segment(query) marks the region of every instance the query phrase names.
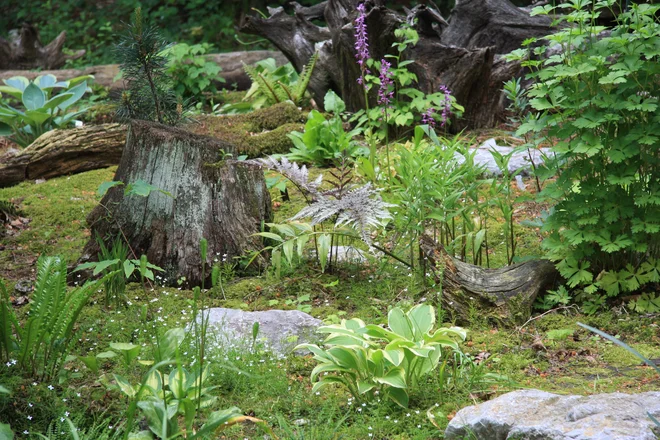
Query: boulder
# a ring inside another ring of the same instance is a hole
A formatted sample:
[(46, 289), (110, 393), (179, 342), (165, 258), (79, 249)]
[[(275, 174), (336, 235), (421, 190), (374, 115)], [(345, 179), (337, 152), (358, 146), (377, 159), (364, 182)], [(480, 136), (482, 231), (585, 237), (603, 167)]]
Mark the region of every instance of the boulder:
[[(491, 151), (494, 150), (503, 155), (507, 155), (514, 151), (518, 147), (502, 146), (497, 144), (495, 138), (490, 138), (482, 143), (476, 150), (474, 158), (475, 165), (483, 165), (486, 167), (485, 174), (498, 177), (502, 176), (502, 171), (498, 166), (493, 156)], [(526, 151), (517, 151), (513, 153), (508, 165), (509, 172), (512, 173), (521, 168), (521, 175), (526, 176), (533, 176), (533, 167), (529, 157), (529, 153)], [(533, 149), (531, 152), (532, 158), (534, 162), (534, 166), (538, 166), (544, 162), (544, 155), (552, 154), (549, 148)], [(461, 163), (466, 159), (460, 154), (456, 152), (456, 159)]]
[(445, 440), (460, 440), (467, 438), (498, 440), (528, 439), (543, 440), (655, 440), (660, 433), (646, 412), (660, 419), (660, 392), (649, 392), (638, 394), (613, 393), (587, 396), (573, 395), (559, 395), (537, 390), (521, 390), (508, 393), (490, 401), (461, 409), (450, 422), (445, 431)]
[(210, 308), (209, 313), (209, 329), (215, 338), (212, 342), (223, 348), (251, 348), (253, 343), (253, 327), (255, 322), (259, 322), (259, 329), (256, 342), (277, 355), (284, 356), (288, 355), (296, 345), (304, 343), (317, 343), (321, 337), (315, 333), (319, 326), (323, 326), (323, 322), (303, 312), (296, 310), (274, 310), (251, 312), (236, 309), (220, 308)]

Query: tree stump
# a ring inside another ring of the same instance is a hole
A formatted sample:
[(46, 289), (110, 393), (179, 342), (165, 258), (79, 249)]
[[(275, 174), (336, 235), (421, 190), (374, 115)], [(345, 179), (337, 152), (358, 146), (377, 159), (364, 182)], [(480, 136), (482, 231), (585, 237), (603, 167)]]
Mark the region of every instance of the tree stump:
[(64, 175), (73, 174), (117, 165), (121, 158), (126, 138), (126, 126), (115, 124), (90, 125), (72, 129), (54, 130), (45, 133), (18, 154), (0, 158), (0, 187), (15, 185), (25, 180), (31, 180), (43, 178), (47, 179)]
[(144, 121), (131, 121), (124, 152), (114, 180), (129, 184), (141, 180), (163, 191), (152, 191), (148, 196), (126, 195), (123, 186), (112, 187), (87, 219), (92, 235), (83, 252), (81, 262), (96, 259), (98, 248), (95, 238), (97, 234), (107, 241), (119, 236), (126, 240), (135, 256), (146, 255), (149, 261), (165, 270), (164, 277), (169, 285), (175, 285), (179, 277), (185, 277), (188, 285), (202, 285), (200, 239), (208, 239), (208, 250), (206, 275), (210, 279), (210, 268), (214, 258), (226, 257), (228, 262), (249, 252), (262, 250), (262, 239), (253, 235), (261, 230), (262, 223), (270, 221), (272, 216), (270, 195), (266, 188), (263, 171), (260, 167), (239, 161), (223, 160), (222, 152), (235, 154), (233, 146), (210, 137), (193, 134), (184, 130)]
[(427, 235), (421, 237), (420, 244), (424, 257), (429, 261), (435, 282), (442, 286), (442, 305), (459, 323), (466, 323), (476, 316), (501, 324), (508, 325), (523, 322), (529, 318), (532, 306), (538, 294), (553, 284), (559, 275), (553, 263), (547, 260), (536, 260), (496, 269), (488, 269), (463, 262), (450, 256), (441, 244), (437, 243)]
[(32, 25), (28, 23), (24, 23), (21, 28), (19, 38), (11, 42), (0, 37), (0, 69), (56, 69), (63, 66), (67, 60), (74, 60), (83, 56), (87, 52), (84, 50), (80, 50), (70, 56), (63, 53), (63, 48), (66, 37), (66, 32), (62, 31), (52, 42), (45, 46), (42, 45), (37, 29)]

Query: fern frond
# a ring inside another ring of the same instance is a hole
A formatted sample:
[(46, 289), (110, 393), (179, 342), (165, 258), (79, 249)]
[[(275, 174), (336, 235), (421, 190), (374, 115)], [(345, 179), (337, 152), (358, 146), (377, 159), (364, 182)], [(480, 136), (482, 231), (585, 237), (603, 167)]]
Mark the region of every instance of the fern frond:
[(296, 102), (293, 94), (291, 88), (282, 82), (277, 80), (276, 84), (277, 84), (276, 94), (277, 92), (279, 96), (281, 100), (281, 101), (285, 101), (289, 100), (293, 102), (297, 105), (298, 103)]
[(312, 56), (306, 66), (304, 66), (299, 76), (299, 79), (295, 86), (295, 90), (293, 94), (294, 97), (293, 102), (297, 105), (302, 99), (311, 79), (312, 74), (316, 63), (318, 59), (319, 55), (317, 50)]
[(246, 73), (249, 76), (253, 83), (257, 84), (261, 92), (265, 97), (272, 102), (277, 103), (281, 102), (278, 97), (275, 91), (275, 84), (266, 76), (265, 76), (254, 67), (247, 65), (244, 62), (243, 66)]

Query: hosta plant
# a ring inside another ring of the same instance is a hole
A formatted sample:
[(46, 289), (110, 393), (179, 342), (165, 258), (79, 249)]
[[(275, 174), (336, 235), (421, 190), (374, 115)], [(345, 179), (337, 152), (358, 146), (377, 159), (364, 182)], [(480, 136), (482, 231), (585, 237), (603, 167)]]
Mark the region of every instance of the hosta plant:
[[(552, 44), (562, 46), (563, 51), (544, 60), (528, 57), (529, 48), (514, 52), (511, 58), (522, 60), (524, 65), (535, 72), (530, 76), (537, 82), (529, 92), (530, 104), (537, 112), (520, 126), (519, 134), (542, 133), (554, 144), (551, 160), (538, 170), (541, 178), (557, 177), (547, 182), (541, 194), (542, 200), (555, 205), (542, 228), (549, 234), (542, 244), (549, 258), (555, 261), (568, 286), (577, 290), (588, 310), (594, 312), (605, 304), (605, 298), (631, 292), (656, 289), (660, 278), (660, 157), (658, 153), (660, 126), (658, 103), (660, 95), (660, 69), (659, 56), (660, 34), (659, 5), (631, 3), (629, 8), (617, 17), (615, 26), (609, 29), (596, 23), (600, 15), (609, 13), (614, 1), (571, 0), (560, 6), (573, 12), (559, 17), (570, 24), (546, 39)], [(533, 9), (535, 14), (553, 14), (554, 7), (547, 5)], [(546, 46), (533, 49), (536, 54), (545, 52)]]
[(74, 123), (76, 117), (84, 113), (88, 109), (80, 108), (75, 111), (71, 111), (71, 107), (88, 91), (87, 81), (94, 78), (90, 75), (82, 76), (66, 81), (58, 81), (54, 75), (50, 74), (37, 77), (33, 82), (24, 77), (18, 76), (3, 80), (5, 85), (0, 87), (0, 94), (7, 94), (21, 102), (23, 109), (15, 108), (8, 104), (0, 106), (0, 136), (9, 136), (11, 140), (22, 147), (26, 147), (42, 134), (53, 129), (66, 127)]
[(405, 312), (397, 307), (389, 311), (387, 328), (372, 324), (367, 325), (360, 319), (342, 320), (341, 324), (320, 327), (318, 331), (322, 333), (329, 333), (323, 345), (305, 344), (299, 345), (296, 349), (308, 349), (319, 363), (312, 372), (311, 379), (314, 383), (313, 392), (329, 384), (337, 384), (344, 385), (357, 401), (372, 401), (378, 396), (389, 398), (402, 407), (407, 407), (409, 398), (409, 389), (437, 367), (444, 351), (459, 351), (459, 342), (465, 340), (466, 331), (458, 327), (434, 329), (435, 319), (435, 310), (431, 305), (420, 304)]

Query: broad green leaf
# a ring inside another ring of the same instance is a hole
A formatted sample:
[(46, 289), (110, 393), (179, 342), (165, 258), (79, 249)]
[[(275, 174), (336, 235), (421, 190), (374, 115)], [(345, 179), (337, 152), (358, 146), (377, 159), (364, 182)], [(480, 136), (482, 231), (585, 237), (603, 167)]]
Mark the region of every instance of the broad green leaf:
[(116, 374), (112, 374), (120, 390), (126, 395), (131, 398), (135, 397), (137, 393), (136, 391), (124, 377)]
[(326, 111), (334, 113), (340, 113), (344, 112), (346, 108), (344, 102), (334, 91), (330, 90), (326, 94), (324, 98), (324, 106)]
[(93, 356), (89, 355), (91, 356), (80, 356), (79, 358), (87, 368), (91, 370), (93, 373), (98, 374), (99, 368), (97, 357)]
[(83, 96), (87, 89), (87, 84), (84, 80), (83, 82), (73, 87), (65, 92), (72, 95), (66, 100), (58, 105), (58, 109), (65, 110), (78, 101)]
[(336, 346), (329, 349), (328, 352), (336, 361), (340, 366), (356, 372), (360, 370), (356, 356), (352, 349), (349, 348)]
[(14, 438), (14, 434), (9, 424), (1, 423), (0, 424), (0, 440), (13, 440)]
[(403, 389), (407, 388), (405, 377), (405, 371), (401, 368), (395, 368), (390, 371), (383, 377), (374, 377), (374, 380), (379, 383), (389, 385), (393, 387)]
[(62, 93), (49, 99), (44, 105), (43, 108), (48, 109), (53, 109), (73, 96), (73, 94), (69, 93)]
[(27, 78), (19, 76), (16, 76), (2, 81), (8, 86), (14, 88), (18, 90), (22, 93), (29, 86), (30, 82)]
[(395, 388), (389, 388), (387, 391), (387, 396), (397, 404), (404, 408), (408, 408), (409, 399), (407, 391), (405, 389)]
[(279, 242), (283, 242), (284, 241), (283, 238), (278, 235), (274, 233), (268, 232), (260, 232), (253, 235), (263, 236), (262, 237), (271, 239)]
[(109, 189), (116, 186), (120, 186), (124, 185), (124, 183), (120, 181), (107, 181), (100, 184), (97, 191), (97, 194), (102, 197), (106, 194)]
[[(119, 263), (121, 261), (118, 259), (114, 259), (110, 260), (104, 260), (99, 262), (94, 265), (94, 268), (93, 275), (97, 275), (105, 270), (110, 267)], [(80, 268), (82, 265), (78, 267)]]
[(415, 333), (415, 340), (421, 340), (422, 336), (430, 331), (435, 323), (435, 312), (433, 306), (426, 304), (419, 304), (411, 309), (407, 314), (411, 322), (412, 322)]
[(408, 340), (414, 340), (413, 328), (408, 318), (400, 308), (396, 307), (389, 311), (388, 318), (388, 325), (391, 330), (395, 333)]
[(25, 114), (24, 119), (28, 119), (29, 121), (34, 123), (39, 126), (42, 125), (51, 118), (51, 114), (41, 111), (26, 110)]
[(31, 82), (25, 89), (23, 93), (22, 100), (24, 105), (27, 110), (37, 110), (43, 107), (46, 101), (46, 97), (44, 93), (38, 86)]
[(328, 256), (331, 244), (331, 236), (328, 234), (322, 234), (318, 236), (317, 243), (318, 243), (319, 261), (320, 262), (322, 271), (324, 272), (327, 264)]
[(55, 76), (51, 74), (46, 74), (48, 75), (41, 75), (37, 77), (34, 81), (34, 83), (38, 85), (41, 89), (45, 89), (54, 87), (57, 82), (57, 80)]
[(136, 266), (129, 260), (125, 260), (123, 264), (123, 268), (125, 277), (126, 279), (130, 278), (133, 273), (135, 270)]

